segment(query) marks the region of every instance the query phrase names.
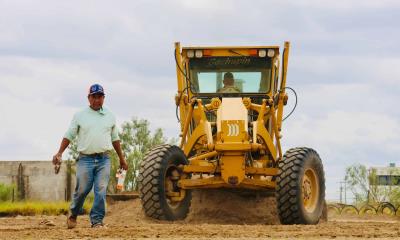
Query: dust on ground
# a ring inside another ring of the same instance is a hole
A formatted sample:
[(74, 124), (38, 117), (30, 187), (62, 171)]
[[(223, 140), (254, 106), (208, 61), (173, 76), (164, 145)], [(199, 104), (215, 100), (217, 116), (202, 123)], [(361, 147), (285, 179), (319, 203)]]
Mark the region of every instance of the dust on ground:
[(202, 223), (225, 224), (279, 224), (279, 220), (276, 205), (275, 197), (264, 197), (256, 195), (242, 194), (222, 189), (212, 189), (208, 190), (199, 190), (193, 191), (190, 213), (184, 222), (191, 223)]
[(70, 230), (66, 229), (66, 216), (21, 216), (0, 218), (0, 239), (91, 239), (95, 238), (110, 239), (166, 238), (179, 239), (222, 239), (226, 238), (247, 239), (255, 238), (294, 239), (360, 239), (370, 238), (400, 239), (400, 222), (397, 217), (368, 215), (360, 217), (353, 215), (342, 216), (330, 213), (328, 222), (321, 223), (317, 225), (280, 225), (278, 217), (274, 198), (241, 196), (228, 191), (197, 191), (193, 193), (191, 211), (186, 220), (174, 222), (161, 221), (150, 219), (144, 216), (139, 199), (122, 202), (117, 202), (108, 206), (107, 215), (105, 221), (107, 228), (103, 229), (91, 229), (87, 214), (79, 217), (77, 228)]

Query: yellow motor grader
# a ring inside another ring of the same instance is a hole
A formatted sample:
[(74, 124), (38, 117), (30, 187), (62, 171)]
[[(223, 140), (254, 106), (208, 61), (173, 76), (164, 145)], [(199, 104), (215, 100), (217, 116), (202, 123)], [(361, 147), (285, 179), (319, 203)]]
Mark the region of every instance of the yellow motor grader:
[(181, 47), (179, 43), (175, 43), (175, 56), (178, 91), (175, 99), (177, 107), (176, 113), (180, 123), (180, 146), (164, 144), (156, 147), (147, 153), (140, 165), (138, 182), (141, 201), (146, 215), (155, 219), (174, 220), (184, 219), (189, 212), (192, 189), (226, 188), (249, 191), (275, 193), (280, 221), (284, 224), (317, 224), (321, 218), (325, 197), (325, 183), (323, 166), (320, 158), (315, 150), (305, 147), (291, 148), (284, 155), (281, 147), (283, 110), (288, 100), (286, 81), (290, 42), (285, 42), (282, 55), (279, 46)]

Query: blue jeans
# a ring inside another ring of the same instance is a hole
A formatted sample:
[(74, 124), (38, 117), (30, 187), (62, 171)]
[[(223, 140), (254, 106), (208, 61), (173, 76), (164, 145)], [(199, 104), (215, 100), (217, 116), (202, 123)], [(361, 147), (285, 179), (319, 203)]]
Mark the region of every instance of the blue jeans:
[(71, 215), (75, 217), (80, 213), (84, 203), (86, 197), (93, 187), (94, 190), (94, 200), (92, 208), (90, 212), (90, 218), (91, 224), (102, 223), (103, 219), (105, 215), (105, 204), (106, 192), (110, 174), (110, 160), (108, 156), (100, 156), (96, 157), (85, 156), (79, 157), (79, 161), (77, 161), (76, 174), (76, 186), (71, 205), (70, 204)]

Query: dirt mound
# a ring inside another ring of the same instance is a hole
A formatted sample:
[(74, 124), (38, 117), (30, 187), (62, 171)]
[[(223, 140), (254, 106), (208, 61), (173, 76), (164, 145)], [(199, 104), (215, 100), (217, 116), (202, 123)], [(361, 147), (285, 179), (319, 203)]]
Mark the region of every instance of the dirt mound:
[[(186, 223), (202, 223), (225, 224), (279, 224), (275, 199), (274, 197), (264, 197), (253, 195), (245, 195), (222, 189), (208, 189), (206, 190), (196, 190), (192, 191), (192, 201), (190, 211), (188, 217), (183, 221)], [(115, 204), (110, 204), (107, 213), (107, 217), (112, 221), (123, 225), (127, 218), (134, 222), (155, 222), (155, 220), (146, 217), (142, 210), (141, 204), (139, 198), (132, 201), (122, 201)]]
[(185, 222), (192, 223), (202, 223), (225, 224), (279, 224), (275, 198), (273, 197), (265, 197), (254, 195), (242, 194), (223, 189), (211, 189), (206, 190), (196, 190), (192, 192), (193, 196), (190, 212)]
[(135, 200), (124, 201), (120, 201), (109, 204), (107, 208), (107, 214), (106, 214), (108, 221), (115, 223), (117, 225), (125, 226), (127, 225), (148, 223), (153, 222), (157, 222), (156, 220), (147, 218), (144, 213), (142, 209), (141, 203), (139, 199), (133, 199)]

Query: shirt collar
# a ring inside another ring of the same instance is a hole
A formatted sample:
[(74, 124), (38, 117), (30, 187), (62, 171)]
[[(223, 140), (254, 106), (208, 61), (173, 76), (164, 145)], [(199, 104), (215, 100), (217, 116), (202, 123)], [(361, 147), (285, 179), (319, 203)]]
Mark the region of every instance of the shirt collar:
[(93, 110), (90, 106), (88, 106), (89, 110), (93, 112), (96, 112), (102, 115), (105, 115), (106, 113), (106, 109), (105, 111), (104, 107), (102, 107), (98, 110), (97, 111)]
[(107, 114), (106, 113), (105, 109), (103, 107), (101, 108), (97, 111), (97, 112), (103, 115)]

